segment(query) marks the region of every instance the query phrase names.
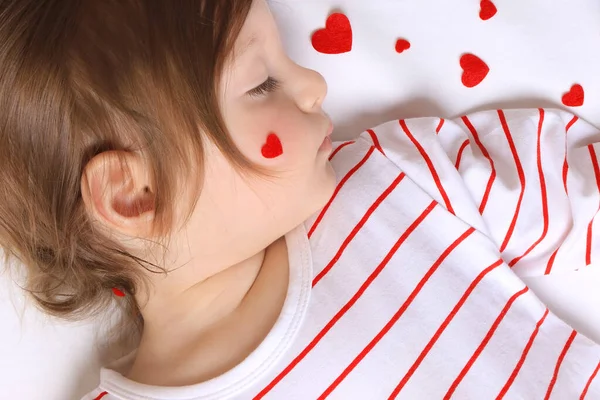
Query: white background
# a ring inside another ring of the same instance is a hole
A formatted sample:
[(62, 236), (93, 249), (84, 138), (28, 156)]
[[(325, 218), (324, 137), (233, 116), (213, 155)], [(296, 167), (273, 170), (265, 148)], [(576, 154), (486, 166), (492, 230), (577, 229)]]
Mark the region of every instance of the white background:
[[(324, 105), (334, 120), (337, 138), (351, 138), (365, 129), (391, 119), (433, 115), (449, 117), (488, 108), (561, 107), (561, 97), (576, 82), (585, 89), (585, 105), (570, 110), (600, 128), (600, 3), (596, 0), (495, 0), (499, 12), (487, 22), (479, 18), (479, 0), (272, 0), (272, 6), (282, 32), (284, 43), (293, 59), (322, 73), (329, 83), (329, 96)], [(97, 323), (68, 324), (52, 321), (24, 304), (20, 291), (6, 275), (0, 277), (0, 399), (47, 400), (77, 399), (97, 384), (102, 352), (95, 345)], [(600, 296), (594, 292), (600, 285), (600, 268), (591, 267), (584, 271), (558, 276), (529, 278), (527, 282), (557, 314), (594, 339), (600, 340)], [(310, 37), (315, 30), (324, 27), (326, 18), (335, 9), (348, 15), (353, 28), (353, 50), (341, 55), (321, 55), (312, 48)], [(470, 89), (462, 86), (459, 59), (463, 53), (474, 53), (488, 64), (491, 72), (480, 85)], [(393, 50), (398, 37), (411, 41), (411, 48), (399, 55)]]

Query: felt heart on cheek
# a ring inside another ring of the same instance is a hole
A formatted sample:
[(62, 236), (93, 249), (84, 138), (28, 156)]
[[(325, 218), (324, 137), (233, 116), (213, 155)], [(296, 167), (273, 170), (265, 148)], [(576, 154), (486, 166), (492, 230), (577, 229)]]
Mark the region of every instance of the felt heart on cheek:
[(324, 54), (341, 54), (351, 51), (352, 47), (352, 30), (350, 22), (344, 14), (340, 13), (334, 13), (329, 16), (326, 22), (326, 27), (315, 32), (312, 37), (312, 44), (315, 50)]
[(117, 288), (112, 288), (112, 291), (115, 296), (120, 297), (124, 297), (125, 295), (122, 291)]
[(395, 46), (395, 49), (397, 53), (401, 53), (405, 51), (406, 50), (410, 49), (411, 45), (410, 42), (404, 39), (398, 39)]
[(571, 87), (570, 91), (563, 95), (562, 100), (563, 104), (570, 107), (575, 107), (582, 106), (584, 102), (584, 90), (582, 86), (578, 84), (576, 84)]
[(283, 149), (282, 144), (280, 140), (276, 134), (270, 133), (267, 137), (267, 141), (262, 147), (261, 152), (263, 156), (268, 159), (272, 159), (278, 157), (283, 154)]
[(493, 2), (490, 0), (482, 0), (480, 4), (480, 11), (479, 15), (482, 20), (487, 20), (491, 18), (497, 13), (497, 9)]
[(472, 54), (464, 54), (460, 59), (460, 65), (463, 69), (462, 80), (463, 85), (470, 88), (476, 86), (482, 82), (489, 72), (489, 68), (486, 63), (476, 56)]

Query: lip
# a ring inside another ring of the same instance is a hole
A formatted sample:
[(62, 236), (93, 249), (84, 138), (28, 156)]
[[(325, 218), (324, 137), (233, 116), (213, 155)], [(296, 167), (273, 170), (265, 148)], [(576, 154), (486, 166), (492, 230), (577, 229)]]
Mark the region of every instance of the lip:
[(325, 137), (320, 147), (319, 148), (319, 152), (332, 150), (332, 142), (330, 137), (329, 135)]
[(330, 137), (334, 129), (334, 128), (333, 124), (331, 120), (329, 120), (329, 125), (326, 136), (324, 138), (319, 148), (319, 151), (331, 150), (332, 148), (332, 142), (331, 137)]
[(327, 132), (327, 136), (331, 136), (332, 132), (333, 134), (334, 126), (331, 120), (329, 122), (329, 127)]
[(331, 136), (333, 132), (334, 128), (333, 122), (331, 120), (328, 115), (325, 115), (328, 122), (328, 126), (325, 137), (324, 138), (318, 150), (320, 152), (327, 150), (332, 150), (332, 143)]

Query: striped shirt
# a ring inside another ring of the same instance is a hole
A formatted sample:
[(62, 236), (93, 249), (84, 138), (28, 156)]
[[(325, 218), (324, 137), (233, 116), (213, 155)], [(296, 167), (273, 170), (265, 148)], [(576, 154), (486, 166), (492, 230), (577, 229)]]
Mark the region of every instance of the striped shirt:
[(600, 208), (600, 169), (598, 161), (600, 130), (563, 111), (538, 109), (482, 112), (452, 120), (429, 118), (392, 121), (365, 132), (356, 140), (337, 144), (330, 158), (339, 179), (334, 195), (324, 208), (286, 238), (290, 252), (290, 286), (282, 314), (264, 343), (242, 364), (215, 380), (182, 388), (161, 388), (135, 384), (111, 369), (103, 370), (101, 386), (85, 399), (498, 399), (600, 399), (600, 347), (550, 312), (520, 278), (596, 267), (600, 262), (600, 227), (593, 223)]

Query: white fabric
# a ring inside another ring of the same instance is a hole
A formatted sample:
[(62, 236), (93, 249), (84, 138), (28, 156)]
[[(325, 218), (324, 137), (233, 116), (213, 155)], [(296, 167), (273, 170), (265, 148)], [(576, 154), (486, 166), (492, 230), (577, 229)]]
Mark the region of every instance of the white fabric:
[[(339, 179), (336, 192), (324, 209), (306, 222), (314, 273), (310, 305), (294, 312), (307, 315), (287, 353), (263, 343), (247, 360), (274, 360), (266, 370), (239, 367), (213, 381), (183, 388), (160, 388), (136, 384), (115, 373), (104, 370), (100, 387), (85, 398), (110, 400), (255, 399), (483, 399), (494, 398), (521, 399), (594, 399), (600, 397), (600, 346), (550, 312), (520, 278), (600, 268), (600, 230), (595, 219), (600, 207), (600, 130), (566, 112), (537, 109), (483, 112), (450, 121), (433, 118), (391, 121), (365, 133), (356, 141), (340, 144), (331, 159)], [(280, 321), (267, 339), (282, 335)], [(293, 297), (303, 281), (289, 282)], [(290, 261), (299, 253), (293, 246)]]
[[(322, 73), (329, 83), (329, 95), (324, 106), (334, 120), (338, 139), (353, 137), (365, 129), (390, 119), (426, 116), (455, 116), (482, 109), (550, 106), (561, 107), (560, 96), (574, 83), (583, 84), (586, 94), (584, 106), (571, 110), (600, 127), (600, 36), (598, 30), (600, 19), (600, 3), (596, 0), (553, 1), (541, 0), (494, 0), (499, 12), (491, 19), (483, 22), (478, 18), (479, 0), (277, 0), (271, 2), (286, 47), (293, 59)], [(4, 274), (0, 278), (0, 370), (0, 397), (30, 400), (61, 400), (79, 398), (98, 384), (100, 364), (105, 355), (95, 347), (96, 324), (66, 324), (43, 317), (33, 308), (24, 309), (21, 291)], [(532, 287), (554, 300), (563, 318), (572, 320), (600, 337), (600, 291), (581, 292), (581, 288), (600, 287), (600, 272), (586, 271), (580, 274), (566, 272), (562, 275), (527, 279)], [(310, 43), (311, 33), (325, 25), (325, 19), (335, 9), (347, 14), (354, 28), (354, 46), (352, 52), (341, 55), (325, 55), (315, 52)], [(489, 64), (490, 72), (483, 83), (471, 90), (461, 85), (458, 58), (464, 52), (476, 53)], [(412, 42), (410, 49), (399, 55), (392, 52), (394, 42), (399, 36)]]

